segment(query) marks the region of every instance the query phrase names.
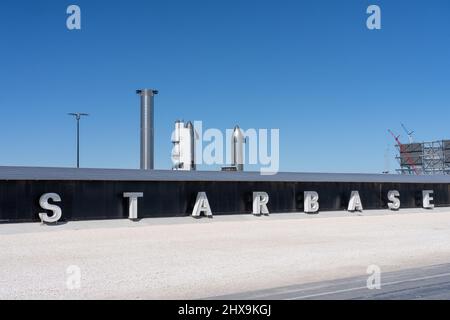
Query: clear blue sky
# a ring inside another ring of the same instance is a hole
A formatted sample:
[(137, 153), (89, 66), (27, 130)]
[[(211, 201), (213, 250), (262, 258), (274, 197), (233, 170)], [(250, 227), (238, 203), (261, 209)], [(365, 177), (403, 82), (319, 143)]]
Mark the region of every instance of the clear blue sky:
[[(227, 0), (157, 1), (43, 0), (37, 1), (1, 0), (0, 8), (0, 165), (73, 166), (75, 157), (75, 121), (65, 114), (76, 110), (93, 114), (82, 123), (82, 165), (86, 167), (132, 168), (139, 167), (139, 102), (134, 90), (145, 86), (161, 90), (156, 100), (156, 168), (170, 168), (171, 136), (175, 119), (203, 120), (206, 127), (226, 129), (238, 124), (244, 128), (280, 128), (281, 171), (381, 172), (384, 168), (384, 154), (389, 143), (393, 155), (393, 140), (387, 133), (387, 127), (401, 133), (400, 122), (415, 130), (418, 141), (450, 138), (450, 2), (446, 0), (416, 1), (341, 1)], [(371, 31), (366, 28), (366, 9), (369, 4), (379, 4), (382, 10), (382, 31)], [(66, 30), (66, 7), (75, 3), (82, 8), (82, 31)], [(391, 170), (397, 165), (392, 159)]]

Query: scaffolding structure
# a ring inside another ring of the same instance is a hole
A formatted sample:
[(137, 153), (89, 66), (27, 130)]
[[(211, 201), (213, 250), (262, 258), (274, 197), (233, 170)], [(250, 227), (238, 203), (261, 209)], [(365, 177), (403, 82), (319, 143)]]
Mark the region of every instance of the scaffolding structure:
[(396, 171), (401, 174), (412, 175), (437, 175), (450, 174), (450, 140), (441, 140), (443, 141), (438, 141), (418, 143), (400, 144), (399, 140), (396, 146), (398, 151), (397, 160), (398, 160), (401, 168)]

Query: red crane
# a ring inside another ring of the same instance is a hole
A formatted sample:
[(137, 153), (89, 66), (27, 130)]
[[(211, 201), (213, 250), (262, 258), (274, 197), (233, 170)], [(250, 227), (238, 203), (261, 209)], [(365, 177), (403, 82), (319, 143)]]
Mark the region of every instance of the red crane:
[(400, 135), (396, 136), (389, 128), (388, 131), (391, 135), (392, 135), (400, 149), (400, 153), (403, 154), (408, 164), (417, 176), (419, 173), (416, 166), (414, 162), (408, 153), (406, 152), (405, 147), (400, 141), (400, 139), (399, 141)]

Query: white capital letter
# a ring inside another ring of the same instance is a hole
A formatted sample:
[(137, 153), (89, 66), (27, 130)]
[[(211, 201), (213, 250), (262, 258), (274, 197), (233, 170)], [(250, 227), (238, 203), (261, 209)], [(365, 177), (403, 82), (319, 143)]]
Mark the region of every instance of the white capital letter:
[(377, 5), (370, 5), (367, 9), (367, 14), (371, 14), (368, 18), (366, 24), (368, 29), (371, 30), (380, 30), (381, 28), (381, 10), (379, 6)]
[(348, 207), (348, 211), (352, 212), (357, 211), (363, 212), (363, 208), (359, 193), (358, 191), (352, 191)]
[(253, 214), (256, 215), (264, 214), (265, 215), (269, 215), (269, 211), (267, 205), (269, 201), (269, 195), (265, 192), (254, 192), (253, 195)]
[(67, 28), (70, 30), (81, 30), (81, 10), (79, 6), (75, 5), (70, 5), (67, 9), (66, 13), (70, 15), (67, 19), (66, 24)]
[(432, 202), (434, 199), (435, 198), (431, 196), (435, 193), (434, 192), (433, 190), (426, 190), (422, 192), (423, 196), (423, 208), (428, 209), (433, 209), (435, 206)]
[(309, 191), (304, 193), (304, 212), (307, 213), (317, 213), (319, 210), (319, 202), (318, 204), (319, 197), (318, 193), (313, 191)]
[(205, 192), (199, 192), (197, 196), (196, 202), (192, 213), (192, 217), (200, 217), (203, 212), (207, 217), (212, 217), (213, 215), (210, 206), (207, 196)]
[(130, 220), (134, 220), (138, 219), (138, 198), (142, 198), (143, 197), (143, 193), (133, 193), (129, 192), (131, 193), (124, 193), (123, 196), (125, 198), (129, 198), (129, 218)]
[(44, 223), (55, 223), (59, 221), (61, 219), (62, 215), (62, 211), (60, 207), (56, 205), (49, 204), (48, 201), (51, 200), (55, 202), (61, 202), (61, 198), (58, 194), (54, 193), (49, 193), (42, 195), (39, 201), (41, 208), (45, 210), (49, 210), (53, 212), (53, 214), (51, 217), (46, 213), (39, 213), (40, 220)]
[(399, 210), (401, 205), (400, 198), (399, 200), (400, 195), (399, 191), (395, 190), (392, 190), (388, 192), (388, 200), (390, 201), (388, 204), (389, 209), (392, 210)]

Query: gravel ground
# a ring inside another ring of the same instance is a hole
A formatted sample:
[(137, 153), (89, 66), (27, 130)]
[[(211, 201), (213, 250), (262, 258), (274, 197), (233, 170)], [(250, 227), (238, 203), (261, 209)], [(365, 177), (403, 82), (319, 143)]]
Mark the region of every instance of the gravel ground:
[[(339, 213), (308, 217), (302, 214), (273, 215), (269, 218), (258, 218), (251, 216), (237, 216), (198, 220), (184, 218), (170, 219), (150, 219), (135, 223), (124, 221), (75, 222), (59, 226), (44, 226), (37, 224), (0, 225), (0, 299), (196, 299), (347, 277), (365, 274), (369, 265), (378, 265), (385, 272), (450, 262), (450, 209), (437, 209), (433, 211), (411, 210), (395, 214), (382, 211), (358, 216)], [(77, 266), (81, 272), (81, 288), (69, 290), (66, 283), (70, 276), (66, 273), (69, 266)]]

